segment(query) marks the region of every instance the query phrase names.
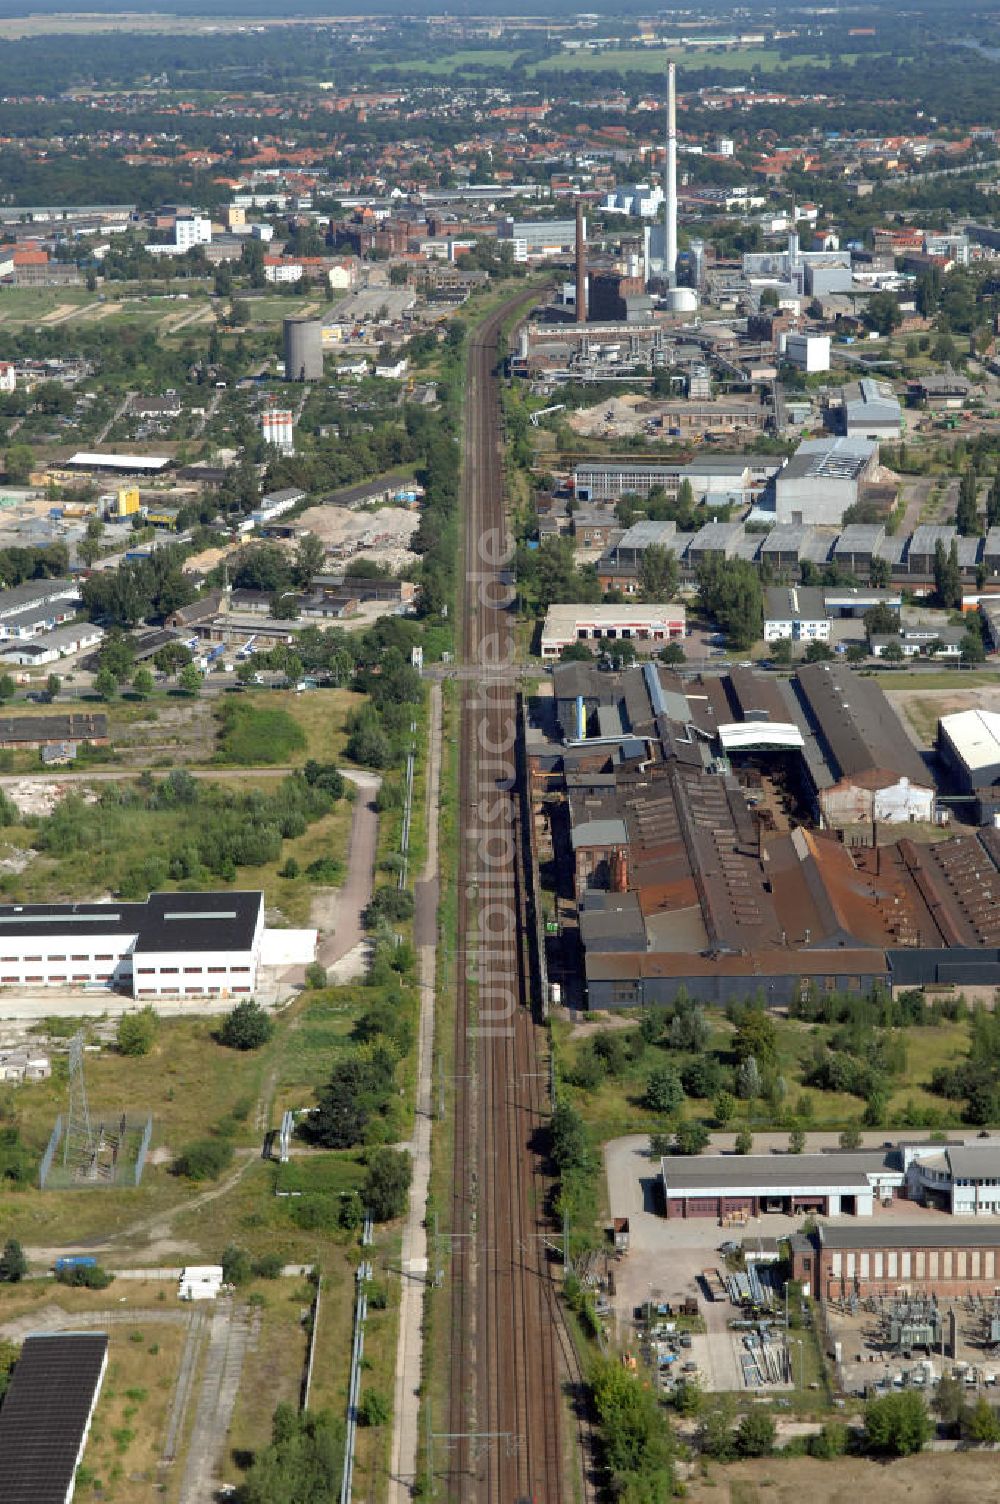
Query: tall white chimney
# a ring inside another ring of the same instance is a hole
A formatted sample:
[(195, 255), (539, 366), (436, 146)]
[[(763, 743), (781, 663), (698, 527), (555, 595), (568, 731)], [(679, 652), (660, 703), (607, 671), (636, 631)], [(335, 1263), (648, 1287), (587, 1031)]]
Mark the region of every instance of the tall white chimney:
[(667, 127), (666, 146), (665, 231), (663, 276), (669, 286), (676, 286), (677, 244), (677, 173), (676, 150), (676, 103), (675, 64), (669, 61), (667, 73)]

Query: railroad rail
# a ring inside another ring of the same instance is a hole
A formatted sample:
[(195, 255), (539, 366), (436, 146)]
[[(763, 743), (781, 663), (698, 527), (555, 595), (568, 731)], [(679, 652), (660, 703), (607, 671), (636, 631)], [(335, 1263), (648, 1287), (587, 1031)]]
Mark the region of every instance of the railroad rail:
[(454, 1045), (455, 1099), (450, 1282), (450, 1379), (446, 1450), (436, 1449), (435, 1472), (450, 1500), (488, 1504), (554, 1504), (566, 1497), (563, 1382), (577, 1386), (579, 1371), (571, 1372), (547, 1261), (554, 1230), (546, 1207), (550, 1186), (537, 1142), (549, 1114), (547, 1058), (526, 956), (527, 896), (516, 762), (517, 685), (505, 665), (514, 658), (513, 592), (506, 578), (507, 533), (496, 365), (501, 323), (529, 293), (499, 309), (470, 336), (462, 499), (464, 578), (460, 599), (460, 830), (456, 1015)]

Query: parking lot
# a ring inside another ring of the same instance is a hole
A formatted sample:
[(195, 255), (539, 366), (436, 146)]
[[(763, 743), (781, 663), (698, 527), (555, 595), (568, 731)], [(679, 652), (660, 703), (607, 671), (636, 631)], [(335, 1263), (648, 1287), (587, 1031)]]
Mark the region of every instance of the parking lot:
[[(699, 1380), (707, 1391), (743, 1390), (742, 1366), (743, 1336), (728, 1325), (741, 1314), (728, 1299), (709, 1300), (701, 1276), (703, 1269), (714, 1268), (725, 1273), (725, 1261), (717, 1250), (726, 1239), (740, 1239), (746, 1234), (787, 1237), (797, 1224), (784, 1215), (755, 1218), (750, 1229), (721, 1229), (714, 1218), (665, 1219), (659, 1189), (659, 1161), (649, 1158), (646, 1136), (637, 1135), (610, 1142), (604, 1149), (611, 1217), (628, 1217), (630, 1229), (630, 1251), (615, 1267), (615, 1293), (610, 1299), (618, 1340), (625, 1349), (636, 1344), (636, 1310), (650, 1302), (678, 1306), (686, 1297), (696, 1296), (706, 1332), (693, 1334), (689, 1359), (697, 1364)], [(791, 1386), (768, 1384), (769, 1389)]]

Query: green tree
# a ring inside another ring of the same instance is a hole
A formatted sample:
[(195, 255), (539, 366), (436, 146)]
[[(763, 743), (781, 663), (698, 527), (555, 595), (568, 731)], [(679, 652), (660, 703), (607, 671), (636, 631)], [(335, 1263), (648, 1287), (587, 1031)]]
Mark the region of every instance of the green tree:
[(661, 1116), (670, 1116), (677, 1111), (684, 1099), (684, 1094), (679, 1075), (674, 1066), (667, 1064), (655, 1068), (648, 1076), (644, 1100), (647, 1107)]
[(1000, 526), (1000, 470), (998, 470), (994, 477), (988, 494), (986, 512), (986, 522), (988, 527)]
[(253, 1262), (247, 1250), (237, 1244), (229, 1244), (222, 1253), (221, 1262), (224, 1283), (239, 1286), (248, 1283), (253, 1276)]
[(202, 688), (203, 680), (201, 672), (192, 662), (182, 668), (178, 677), (178, 685), (185, 694), (191, 696), (197, 696)]
[(845, 655), (848, 663), (854, 665), (860, 664), (866, 660), (868, 656), (868, 649), (865, 643), (855, 642), (848, 645)]
[(978, 1445), (994, 1445), (1000, 1441), (1000, 1418), (984, 1396), (980, 1396), (973, 1407), (963, 1427), (963, 1432), (969, 1440)]
[(735, 1443), (738, 1454), (745, 1457), (768, 1457), (773, 1452), (776, 1434), (776, 1427), (773, 1418), (764, 1411), (756, 1409), (744, 1414), (736, 1430)]
[(118, 687), (118, 683), (113, 673), (106, 668), (101, 668), (94, 679), (94, 688), (99, 698), (107, 702), (114, 698)]
[(239, 1489), (240, 1504), (318, 1504), (333, 1499), (339, 1490), (342, 1464), (342, 1445), (339, 1424), (328, 1411), (297, 1413), (291, 1404), (283, 1403), (275, 1409), (270, 1446), (257, 1450), (251, 1467)]
[(944, 607), (957, 610), (961, 605), (961, 575), (956, 542), (953, 540), (946, 554), (942, 541), (938, 539), (935, 545), (933, 568), (936, 594)]
[(974, 536), (979, 534), (979, 524), (977, 504), (978, 488), (978, 479), (974, 468), (970, 465), (961, 476), (956, 513), (956, 527), (961, 536)]
[(736, 1136), (735, 1143), (735, 1152), (739, 1155), (748, 1155), (752, 1153), (753, 1147), (753, 1139), (752, 1134), (748, 1128), (744, 1127), (739, 1130)]
[(643, 601), (659, 603), (672, 601), (676, 592), (678, 583), (678, 569), (676, 557), (673, 551), (661, 545), (653, 544), (643, 550), (638, 573), (638, 584)]
[(716, 1097), (713, 1103), (713, 1115), (716, 1125), (720, 1128), (725, 1128), (734, 1116), (737, 1108), (736, 1099), (728, 1091), (722, 1091)]
[(787, 666), (792, 662), (793, 652), (793, 645), (790, 638), (782, 638), (773, 641), (767, 646), (772, 662), (782, 666)]
[(46, 684), (46, 693), (50, 701), (54, 700), (60, 692), (62, 686), (62, 682), (60, 676), (54, 673), (50, 673), (47, 677)]
[(704, 1123), (696, 1119), (687, 1119), (679, 1124), (674, 1135), (674, 1142), (677, 1153), (684, 1155), (698, 1155), (707, 1147), (710, 1140), (710, 1134)]
[(683, 647), (679, 641), (674, 641), (665, 645), (661, 650), (659, 655), (660, 661), (669, 666), (680, 666), (686, 662), (686, 655)]
[(379, 1390), (368, 1389), (363, 1392), (358, 1408), (358, 1421), (365, 1428), (375, 1428), (387, 1425), (392, 1415), (392, 1408), (388, 1399)]
[(966, 664), (977, 664), (985, 661), (986, 653), (981, 634), (973, 628), (966, 631), (961, 644), (961, 661)]
[(885, 645), (880, 656), (887, 662), (899, 663), (904, 661), (905, 655), (901, 644), (897, 641), (892, 641)]
[(862, 1141), (860, 1128), (856, 1125), (852, 1125), (841, 1132), (838, 1140), (840, 1148), (846, 1150), (855, 1150), (860, 1148)]
[(804, 656), (806, 663), (822, 662), (832, 660), (833, 652), (826, 642), (814, 640), (807, 645)]
[(902, 1391), (869, 1401), (864, 1411), (866, 1448), (874, 1454), (890, 1456), (906, 1456), (920, 1451), (933, 1434), (933, 1426), (922, 1397), (914, 1391)]
[(589, 1146), (585, 1126), (578, 1112), (569, 1102), (563, 1099), (557, 1102), (551, 1121), (552, 1159), (561, 1175), (568, 1170), (582, 1168), (589, 1160)]
[(798, 1155), (802, 1153), (805, 1147), (805, 1133), (801, 1127), (794, 1127), (789, 1134), (788, 1152), (793, 1155)]
[(752, 1056), (760, 1067), (766, 1069), (777, 1065), (777, 1034), (773, 1019), (760, 1008), (752, 1008), (745, 1012), (739, 1022), (733, 1037), (733, 1049), (737, 1060), (741, 1061)]
[(5, 473), (10, 480), (20, 482), (26, 481), (35, 467), (35, 459), (32, 449), (25, 443), (14, 443), (7, 448), (5, 458)]
[(218, 1037), (221, 1044), (242, 1051), (252, 1051), (266, 1044), (273, 1037), (274, 1025), (272, 1020), (261, 1006), (253, 998), (240, 1002), (227, 1014), (219, 1030)]
[(383, 1147), (373, 1151), (369, 1158), (368, 1168), (362, 1192), (363, 1203), (376, 1222), (385, 1222), (402, 1216), (406, 1209), (408, 1194), (412, 1178), (412, 1160), (408, 1152)]
[(704, 610), (724, 628), (733, 647), (744, 650), (763, 636), (763, 597), (760, 577), (755, 567), (746, 560), (711, 558), (698, 566), (697, 575), (698, 592)]
[(0, 702), (5, 702), (13, 698), (16, 693), (16, 684), (12, 676), (8, 673), (0, 674)]
[(158, 1021), (154, 1009), (149, 1005), (136, 1012), (123, 1014), (119, 1020), (116, 1033), (117, 1048), (121, 1054), (128, 1056), (145, 1056), (150, 1052), (155, 1041)]
[(141, 667), (135, 671), (132, 681), (132, 689), (140, 699), (145, 699), (152, 693), (154, 686), (153, 676), (147, 668)]
[(14, 1238), (10, 1238), (5, 1242), (0, 1259), (0, 1281), (15, 1283), (20, 1282), (28, 1272), (28, 1262), (20, 1242)]

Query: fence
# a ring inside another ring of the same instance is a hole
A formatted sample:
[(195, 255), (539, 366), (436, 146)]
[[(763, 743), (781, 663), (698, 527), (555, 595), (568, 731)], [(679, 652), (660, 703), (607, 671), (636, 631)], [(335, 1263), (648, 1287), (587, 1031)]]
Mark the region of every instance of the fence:
[(316, 1286), (311, 1319), (311, 1327), (302, 1388), (300, 1409), (304, 1412), (308, 1409), (311, 1387), (320, 1314), (321, 1290), (321, 1277), (317, 1271), (316, 1280)]

